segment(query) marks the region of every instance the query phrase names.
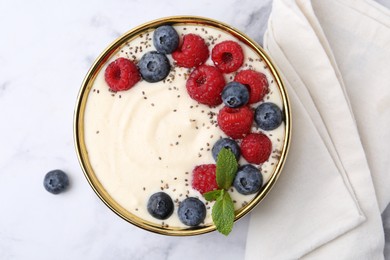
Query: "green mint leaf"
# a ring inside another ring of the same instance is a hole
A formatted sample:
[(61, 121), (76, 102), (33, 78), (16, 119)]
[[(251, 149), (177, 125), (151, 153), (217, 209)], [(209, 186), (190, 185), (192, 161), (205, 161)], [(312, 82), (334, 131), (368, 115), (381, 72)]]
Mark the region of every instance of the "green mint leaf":
[(217, 230), (226, 236), (230, 233), (233, 227), (234, 218), (235, 216), (234, 209), (234, 205), (230, 196), (228, 192), (223, 190), (222, 189), (221, 195), (217, 199), (213, 207), (212, 212), (212, 218)]
[(222, 190), (214, 190), (203, 194), (204, 198), (208, 201), (212, 201), (216, 200), (220, 195), (221, 197), (221, 193), (224, 191)]
[(224, 148), (222, 148), (218, 155), (217, 159), (216, 170), (216, 180), (219, 188), (223, 189), (227, 189), (231, 186), (235, 176), (238, 168), (238, 164), (235, 157), (233, 153), (230, 149)]

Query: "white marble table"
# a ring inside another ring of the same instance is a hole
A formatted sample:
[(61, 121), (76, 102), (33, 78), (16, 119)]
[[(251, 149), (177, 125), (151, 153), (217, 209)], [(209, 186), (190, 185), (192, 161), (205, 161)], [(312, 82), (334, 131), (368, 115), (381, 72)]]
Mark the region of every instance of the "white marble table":
[[(213, 18), (230, 24), (261, 43), (271, 5), (271, 0), (259, 1), (219, 0), (182, 1), (178, 0), (156, 1), (149, 0), (119, 1), (70, 1), (58, 3), (51, 1), (0, 1), (0, 69), (0, 119), (2, 123), (0, 133), (0, 259), (223, 259), (243, 259), (248, 221), (247, 217), (238, 222), (229, 238), (214, 232), (203, 236), (187, 237), (170, 237), (154, 234), (132, 226), (111, 212), (98, 198), (89, 186), (80, 169), (73, 144), (73, 111), (80, 84), (93, 61), (105, 47), (117, 37), (133, 27), (153, 19), (173, 15), (197, 15)], [(68, 172), (72, 186), (66, 193), (54, 196), (44, 190), (42, 183), (45, 172), (58, 168)]]
[[(213, 18), (228, 23), (245, 32), (255, 39), (261, 41), (270, 8), (270, 0), (265, 1), (260, 5), (254, 2), (242, 3), (236, 0), (198, 1), (117, 1), (89, 1), (68, 1), (59, 3), (45, 1), (0, 1), (0, 32), (0, 117), (2, 122), (0, 140), (0, 259), (217, 259), (221, 257), (228, 259), (242, 259), (244, 255), (248, 217), (237, 223), (231, 235), (227, 238), (215, 232), (204, 236), (186, 237), (170, 237), (154, 234), (132, 226), (111, 212), (98, 198), (89, 186), (80, 169), (73, 144), (73, 111), (80, 84), (93, 61), (107, 45), (124, 32), (149, 20), (172, 15), (198, 15)], [(44, 190), (42, 183), (45, 172), (58, 168), (68, 172), (72, 186), (66, 193), (54, 196)]]

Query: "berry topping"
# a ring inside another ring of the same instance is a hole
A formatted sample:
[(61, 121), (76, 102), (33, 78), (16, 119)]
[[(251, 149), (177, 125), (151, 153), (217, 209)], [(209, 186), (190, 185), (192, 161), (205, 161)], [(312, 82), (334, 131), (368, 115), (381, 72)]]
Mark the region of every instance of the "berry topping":
[(262, 186), (263, 180), (262, 174), (261, 174), (260, 170), (253, 166), (254, 165), (246, 164), (248, 165), (244, 165), (239, 168), (233, 183), (233, 185), (238, 192), (245, 195), (253, 194), (259, 191)]
[(127, 90), (134, 86), (141, 78), (138, 71), (137, 66), (131, 61), (125, 58), (121, 57), (110, 63), (107, 67), (105, 71), (105, 80), (111, 90), (116, 91), (122, 91)]
[(222, 103), (221, 93), (225, 85), (225, 80), (221, 72), (215, 67), (206, 65), (202, 65), (194, 70), (190, 75), (187, 81), (186, 85), (187, 91), (191, 98), (199, 102), (210, 106), (214, 106), (218, 105)]
[(279, 107), (275, 104), (274, 103), (266, 102), (258, 106), (255, 110), (255, 119), (256, 123), (261, 129), (266, 130), (266, 131), (275, 129), (281, 125), (283, 119), (282, 112)]
[(209, 55), (209, 50), (203, 38), (198, 35), (194, 34), (188, 34), (184, 35), (182, 43), (177, 50), (172, 53), (172, 57), (176, 62), (178, 66), (182, 67), (191, 68), (196, 67), (204, 63), (208, 59)]
[(234, 81), (240, 82), (248, 87), (250, 97), (249, 100), (249, 104), (252, 104), (261, 101), (264, 97), (268, 91), (268, 82), (266, 77), (263, 73), (257, 72), (253, 70), (242, 70), (235, 76)]
[(147, 205), (147, 209), (150, 214), (154, 217), (161, 220), (166, 219), (171, 216), (173, 212), (174, 206), (173, 202), (170, 196), (163, 192), (157, 192), (152, 195), (149, 199)]
[(243, 50), (239, 44), (233, 41), (224, 41), (214, 46), (212, 50), (212, 59), (214, 63), (221, 71), (225, 73), (229, 73), (233, 72), (237, 70), (242, 66), (244, 58)]
[(169, 74), (170, 70), (170, 64), (168, 59), (164, 54), (156, 52), (157, 51), (152, 51), (144, 54), (138, 64), (141, 75), (143, 79), (147, 81), (152, 83), (157, 82), (162, 80)]
[(241, 152), (244, 158), (250, 163), (259, 164), (265, 162), (269, 157), (271, 153), (272, 149), (272, 144), (269, 138), (265, 135), (261, 133), (253, 133), (248, 135), (242, 140), (241, 145)]
[(202, 202), (198, 199), (193, 197), (189, 197), (182, 201), (179, 206), (178, 210), (178, 214), (180, 221), (184, 224), (188, 226), (197, 226), (203, 222), (206, 216), (206, 208), (203, 202)]
[(154, 46), (158, 52), (165, 54), (169, 54), (176, 50), (179, 44), (179, 38), (178, 34), (175, 29), (171, 26), (167, 25), (163, 26), (161, 26), (156, 29), (153, 36), (153, 42)]
[(239, 139), (243, 137), (250, 132), (253, 121), (253, 117), (254, 113), (248, 106), (237, 108), (233, 108), (225, 107), (221, 109), (218, 115), (218, 124), (222, 131), (227, 135), (235, 139)]
[(49, 192), (53, 194), (58, 194), (66, 190), (69, 185), (69, 180), (67, 174), (61, 170), (54, 170), (49, 172), (45, 175), (43, 184), (44, 184), (45, 189)]
[(218, 155), (222, 148), (225, 148), (230, 149), (237, 161), (239, 160), (240, 154), (240, 149), (238, 144), (233, 140), (229, 138), (221, 138), (223, 139), (219, 139), (214, 145), (212, 149), (212, 155), (215, 161), (217, 161), (217, 159)]
[(229, 107), (234, 108), (242, 106), (249, 102), (249, 93), (248, 89), (242, 84), (237, 82), (232, 82), (228, 83), (222, 92), (222, 99), (225, 105)]
[(196, 190), (203, 194), (204, 193), (214, 190), (218, 189), (218, 186), (216, 180), (216, 165), (212, 164), (205, 164), (207, 165), (202, 165), (194, 167), (193, 174), (192, 187)]

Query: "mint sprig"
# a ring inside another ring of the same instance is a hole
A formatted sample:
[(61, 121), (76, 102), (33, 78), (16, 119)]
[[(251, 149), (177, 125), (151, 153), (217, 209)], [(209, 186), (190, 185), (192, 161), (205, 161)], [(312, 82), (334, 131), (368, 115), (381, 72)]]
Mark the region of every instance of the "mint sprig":
[(233, 153), (230, 149), (224, 148), (222, 148), (217, 157), (216, 172), (216, 180), (219, 188), (224, 189), (228, 189), (232, 184), (236, 174), (238, 167), (238, 165), (235, 157)]
[(222, 190), (221, 194), (217, 199), (213, 207), (212, 212), (212, 218), (216, 227), (219, 232), (227, 236), (231, 231), (233, 227), (234, 218), (235, 216), (234, 209), (234, 205), (230, 196), (228, 192), (224, 190)]
[(230, 149), (224, 148), (219, 152), (217, 159), (216, 170), (216, 178), (217, 184), (220, 189), (208, 192), (203, 195), (207, 201), (216, 201), (212, 209), (212, 218), (217, 230), (221, 233), (227, 236), (231, 231), (233, 227), (234, 219), (235, 215), (234, 210), (234, 205), (230, 196), (227, 190), (231, 187), (236, 174), (238, 168), (238, 164), (234, 155)]
[(208, 192), (203, 194), (203, 195), (207, 201), (212, 201), (216, 200), (220, 197), (221, 193), (224, 190), (215, 190)]

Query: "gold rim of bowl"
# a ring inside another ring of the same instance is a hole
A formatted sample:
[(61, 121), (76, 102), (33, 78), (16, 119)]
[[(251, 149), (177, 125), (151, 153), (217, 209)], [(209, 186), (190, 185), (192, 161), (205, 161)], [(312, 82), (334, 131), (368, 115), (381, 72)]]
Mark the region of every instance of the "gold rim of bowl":
[(172, 16), (154, 20), (139, 26), (127, 32), (121, 36), (105, 49), (95, 61), (86, 75), (79, 92), (74, 113), (74, 139), (77, 156), (82, 169), (87, 180), (94, 191), (101, 200), (114, 212), (119, 216), (128, 222), (143, 229), (160, 234), (176, 236), (189, 236), (207, 233), (216, 230), (215, 225), (211, 224), (187, 229), (171, 227), (166, 227), (146, 221), (126, 210), (114, 200), (106, 191), (95, 175), (90, 163), (84, 139), (84, 114), (88, 96), (96, 76), (106, 61), (110, 59), (122, 45), (148, 30), (154, 29), (162, 25), (189, 24), (197, 24), (216, 28), (224, 31), (234, 36), (255, 51), (265, 62), (273, 76), (280, 91), (282, 99), (285, 124), (285, 131), (284, 142), (279, 160), (272, 175), (261, 191), (247, 205), (236, 211), (235, 221), (236, 221), (251, 211), (269, 192), (274, 185), (280, 174), (287, 155), (290, 142), (291, 130), (291, 114), (289, 100), (284, 85), (278, 72), (268, 56), (260, 46), (244, 34), (228, 25), (218, 21), (207, 18), (194, 16)]

